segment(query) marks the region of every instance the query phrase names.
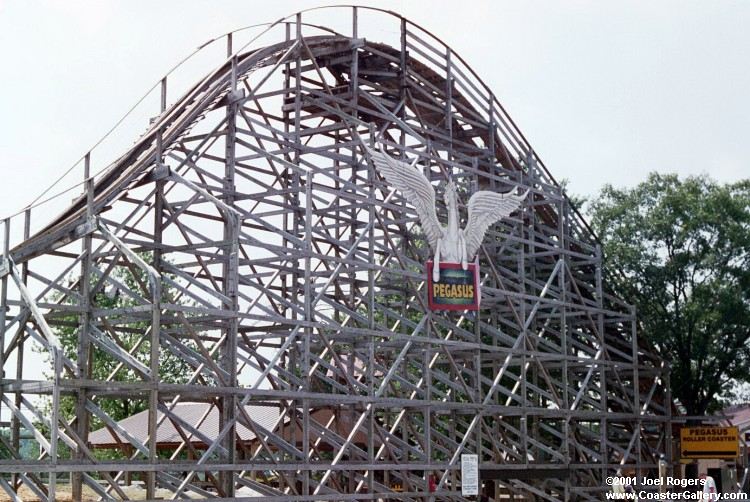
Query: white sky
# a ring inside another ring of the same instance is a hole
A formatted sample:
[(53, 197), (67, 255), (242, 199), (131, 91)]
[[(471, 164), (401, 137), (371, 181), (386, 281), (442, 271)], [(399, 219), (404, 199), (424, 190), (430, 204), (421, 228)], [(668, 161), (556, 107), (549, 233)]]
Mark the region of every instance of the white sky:
[[(557, 179), (569, 178), (571, 193), (593, 194), (606, 182), (619, 186), (637, 183), (651, 170), (689, 174), (707, 172), (721, 181), (735, 180), (749, 175), (750, 141), (746, 140), (750, 118), (750, 53), (750, 2), (661, 1), (619, 2), (518, 2), (464, 0), (460, 2), (385, 1), (363, 2), (399, 12), (439, 36), (469, 63), (493, 90)], [(326, 4), (319, 1), (68, 1), (0, 0), (0, 202), (0, 217), (16, 211), (32, 200), (42, 188), (79, 158), (171, 66), (203, 42), (238, 27), (274, 20), (303, 8)]]

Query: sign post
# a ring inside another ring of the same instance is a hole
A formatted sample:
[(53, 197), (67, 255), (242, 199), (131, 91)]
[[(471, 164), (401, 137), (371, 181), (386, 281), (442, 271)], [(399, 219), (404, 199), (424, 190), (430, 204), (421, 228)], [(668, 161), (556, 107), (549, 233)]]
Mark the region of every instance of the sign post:
[(461, 470), (462, 492), (462, 496), (470, 496), (479, 494), (479, 483), (478, 460), (478, 454), (461, 454)]

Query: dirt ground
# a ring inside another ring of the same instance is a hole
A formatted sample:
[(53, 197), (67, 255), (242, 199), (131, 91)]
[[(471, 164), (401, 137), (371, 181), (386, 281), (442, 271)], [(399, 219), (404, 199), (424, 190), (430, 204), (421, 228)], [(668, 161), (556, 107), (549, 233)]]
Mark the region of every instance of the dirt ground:
[[(69, 485), (58, 485), (56, 491), (56, 500), (59, 502), (75, 502), (72, 497), (71, 488)], [(22, 486), (19, 492), (20, 498), (25, 502), (39, 502), (40, 498), (36, 495), (26, 486)], [(96, 501), (98, 498), (94, 492), (86, 487), (84, 487), (84, 495), (82, 501)], [(6, 494), (4, 490), (0, 490), (0, 502), (10, 502), (12, 499)]]
[[(99, 498), (94, 491), (84, 485), (84, 493), (81, 501), (74, 501), (72, 497), (71, 487), (66, 484), (57, 484), (56, 497), (57, 502), (86, 502), (95, 501)], [(129, 500), (145, 500), (146, 491), (136, 486), (122, 487)], [(40, 498), (33, 493), (27, 486), (22, 486), (19, 492), (20, 498), (25, 502), (40, 502)], [(12, 499), (0, 488), (0, 502), (10, 502)], [(168, 498), (172, 493), (168, 491), (159, 489), (156, 493), (157, 497), (161, 497)], [(119, 499), (116, 493), (112, 493), (112, 498)]]

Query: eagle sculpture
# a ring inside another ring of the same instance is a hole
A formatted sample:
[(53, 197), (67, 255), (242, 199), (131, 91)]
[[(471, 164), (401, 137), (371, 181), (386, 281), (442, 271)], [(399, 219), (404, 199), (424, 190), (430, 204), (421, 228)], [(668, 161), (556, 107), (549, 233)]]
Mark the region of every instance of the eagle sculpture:
[(468, 203), (468, 219), (464, 230), (459, 228), (458, 199), (455, 185), (452, 181), (447, 184), (444, 199), (448, 212), (448, 226), (441, 225), (437, 217), (435, 203), (436, 197), (433, 185), (419, 170), (410, 165), (389, 156), (380, 144), (380, 151), (364, 146), (378, 171), (390, 185), (399, 190), (416, 209), (423, 230), (434, 253), (433, 270), (433, 281), (439, 281), (440, 273), (439, 264), (441, 260), (446, 262), (461, 263), (463, 270), (467, 269), (468, 263), (476, 254), (490, 225), (507, 216), (517, 209), (528, 194), (528, 190), (522, 195), (511, 193), (499, 193), (488, 191), (478, 191), (471, 196)]

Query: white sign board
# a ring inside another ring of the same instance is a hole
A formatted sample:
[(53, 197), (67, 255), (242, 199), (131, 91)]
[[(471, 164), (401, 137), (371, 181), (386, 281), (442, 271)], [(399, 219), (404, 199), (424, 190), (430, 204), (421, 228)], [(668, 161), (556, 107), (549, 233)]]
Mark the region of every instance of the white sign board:
[(461, 459), (462, 496), (478, 495), (479, 493), (478, 455), (474, 454), (462, 454)]

